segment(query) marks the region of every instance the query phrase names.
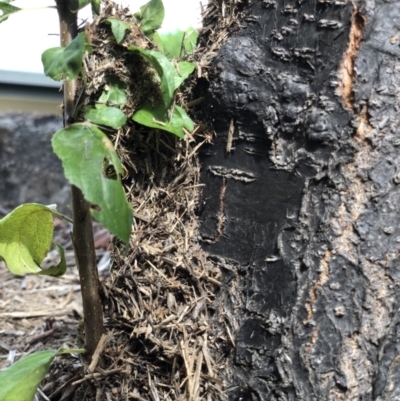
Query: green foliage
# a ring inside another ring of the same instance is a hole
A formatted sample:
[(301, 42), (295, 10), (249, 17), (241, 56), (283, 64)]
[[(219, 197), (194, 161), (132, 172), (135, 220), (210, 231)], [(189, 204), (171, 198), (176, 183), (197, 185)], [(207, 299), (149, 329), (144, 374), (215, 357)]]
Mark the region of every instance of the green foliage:
[[(104, 133), (97, 127), (89, 123), (77, 123), (58, 131), (54, 136), (52, 142), (54, 151), (62, 161), (66, 178), (73, 185), (81, 189), (87, 201), (98, 206), (100, 210), (92, 210), (93, 216), (121, 240), (127, 243), (130, 236), (132, 220), (132, 209), (126, 200), (120, 177), (123, 172), (122, 166), (112, 143)], [(111, 165), (116, 174), (116, 179), (109, 179), (103, 170), (105, 161)]]
[(160, 86), (163, 99), (163, 105), (159, 105), (153, 106), (147, 103), (133, 115), (132, 119), (136, 122), (149, 127), (160, 129), (170, 132), (180, 137), (184, 137), (184, 129), (193, 130), (193, 123), (184, 109), (173, 104), (175, 92), (183, 82), (193, 71), (195, 67), (195, 63), (185, 62), (180, 62), (175, 67), (165, 54), (172, 58), (180, 55), (182, 46), (187, 51), (192, 50), (197, 39), (197, 32), (192, 30), (190, 33), (182, 32), (168, 36), (162, 37), (155, 31), (161, 26), (165, 13), (163, 5), (161, 0), (152, 0), (140, 8), (140, 12), (136, 13), (135, 17), (140, 21), (142, 29), (147, 36), (154, 41), (158, 48), (162, 53), (152, 50), (146, 50), (133, 46), (128, 46), (128, 50), (135, 52), (148, 60), (157, 72), (160, 82)]
[(55, 212), (49, 207), (37, 204), (24, 204), (15, 209), (9, 214), (0, 220), (0, 257), (3, 258), (9, 270), (13, 273), (18, 275), (22, 275), (30, 273), (60, 276), (64, 274), (66, 270), (64, 251), (60, 245), (56, 245), (61, 257), (61, 261), (59, 265), (47, 270), (41, 270), (40, 265), (50, 249), (53, 233), (53, 223), (52, 214)]
[(169, 112), (164, 105), (153, 107), (147, 104), (135, 113), (132, 118), (135, 121), (143, 125), (150, 127), (167, 131), (176, 135), (181, 138), (185, 137), (183, 127), (190, 131), (193, 131), (193, 123), (185, 111), (185, 110), (180, 107), (175, 105), (173, 108), (172, 115), (169, 117)]
[(10, 4), (10, 3), (15, 0), (2, 0), (4, 1), (0, 1), (0, 11), (2, 11), (2, 15), (0, 17), (0, 23), (3, 22), (8, 19), (8, 16), (14, 13), (22, 10), (21, 8), (14, 6)]
[(165, 16), (165, 10), (163, 5), (162, 0), (151, 0), (141, 7), (139, 12), (134, 15), (138, 20), (140, 22), (141, 28), (146, 35), (151, 35), (155, 31), (160, 28)]
[(195, 64), (187, 61), (177, 62), (176, 67), (177, 67), (175, 71), (174, 86), (175, 90), (179, 88), (181, 85), (189, 76), (194, 70), (196, 66)]
[(0, 391), (0, 401), (29, 401), (33, 399), (40, 383), (45, 376), (55, 355), (55, 351), (41, 351), (28, 356), (20, 360), (4, 371), (0, 373), (0, 380), (1, 384)]
[(86, 109), (85, 114), (85, 119), (94, 123), (101, 125), (108, 126), (114, 129), (118, 129), (126, 124), (127, 119), (124, 113), (119, 109), (114, 107), (110, 107), (103, 104), (98, 104), (94, 107), (90, 107)]
[(163, 105), (158, 105), (154, 107), (148, 104), (145, 105), (134, 114), (132, 118), (134, 121), (146, 126), (164, 130), (174, 134), (181, 138), (185, 137), (183, 128), (193, 131), (193, 123), (184, 109), (175, 105), (171, 110), (171, 105), (175, 91), (182, 83), (193, 71), (195, 67), (195, 63), (185, 62), (177, 63), (177, 70), (171, 62), (162, 54), (153, 50), (145, 50), (130, 46), (128, 49), (136, 52), (144, 57), (150, 62), (157, 72), (159, 76), (164, 103)]
[(107, 22), (112, 25), (111, 26), (112, 32), (118, 44), (122, 41), (124, 37), (126, 32), (129, 28), (131, 24), (127, 22), (114, 18), (107, 18), (106, 21)]
[(81, 9), (85, 7), (86, 6), (91, 3), (91, 0), (80, 0), (78, 1), (79, 7), (79, 9)]
[(164, 51), (163, 45), (161, 37), (157, 31), (155, 31), (152, 33), (147, 35), (147, 36), (155, 45), (158, 50), (159, 51), (164, 54), (166, 55)]
[(108, 81), (107, 88), (101, 95), (98, 101), (100, 103), (106, 103), (112, 105), (123, 105), (127, 102), (126, 89), (125, 84), (116, 77), (108, 77), (107, 80)]
[(83, 8), (89, 4), (91, 4), (92, 12), (95, 15), (99, 15), (100, 11), (100, 8), (101, 0), (78, 0), (77, 10), (71, 10), (73, 11), (77, 11)]
[(45, 376), (55, 356), (68, 353), (81, 353), (86, 352), (83, 350), (71, 349), (73, 350), (68, 350), (50, 351), (52, 350), (40, 351), (27, 356), (18, 361), (11, 366), (0, 373), (0, 401), (31, 401), (34, 399), (38, 386)]
[(137, 53), (148, 60), (156, 70), (158, 74), (160, 79), (160, 83), (162, 94), (165, 106), (169, 107), (173, 98), (175, 89), (175, 77), (176, 73), (174, 68), (170, 61), (166, 58), (163, 54), (153, 50), (146, 50), (133, 46), (129, 46), (127, 50)]
[(56, 266), (49, 269), (43, 270), (39, 273), (42, 275), (46, 275), (50, 276), (59, 277), (63, 276), (66, 272), (67, 270), (67, 266), (65, 257), (65, 253), (64, 249), (60, 244), (56, 243), (55, 242), (55, 247), (60, 256), (61, 260), (59, 264)]
[[(82, 191), (86, 200), (91, 203), (93, 216), (123, 242), (128, 243), (133, 219), (131, 207), (126, 200), (121, 180), (123, 168), (111, 141), (94, 123), (117, 129), (127, 124), (127, 117), (122, 110), (127, 100), (125, 84), (115, 77), (109, 76), (103, 91), (95, 105), (87, 108), (84, 113), (86, 122), (73, 124), (56, 132), (52, 141), (54, 151), (62, 161), (66, 179)], [(146, 104), (132, 116), (133, 121), (149, 127), (167, 131), (182, 138), (186, 130), (193, 131), (193, 123), (183, 108), (176, 105), (174, 101), (176, 91), (195, 69), (195, 64), (187, 61), (176, 62), (168, 59), (179, 58), (182, 54), (193, 50), (198, 34), (193, 30), (160, 36), (156, 31), (161, 26), (165, 13), (162, 0), (150, 0), (135, 15), (144, 33), (153, 40), (164, 54), (154, 50), (146, 50), (129, 45), (128, 50), (148, 60), (156, 72), (162, 95), (162, 105)], [(42, 270), (40, 265), (50, 249), (53, 233), (53, 214), (57, 214), (51, 207), (35, 204), (24, 204), (0, 220), (0, 256), (12, 273), (20, 275), (31, 273), (59, 276), (66, 272), (65, 250), (58, 244), (54, 244), (62, 261), (52, 269)], [(83, 350), (42, 351), (22, 359), (0, 374), (0, 401), (32, 401), (39, 385), (55, 356), (70, 352), (83, 352)], [(55, 80), (71, 80), (82, 74), (82, 59), (85, 51), (92, 52), (84, 33), (80, 33), (68, 46), (48, 49), (41, 55), (45, 74)], [(110, 24), (112, 32), (118, 44), (122, 42), (130, 26), (128, 22), (109, 17), (106, 22)], [(90, 3), (94, 14), (99, 15), (101, 0), (73, 0), (70, 4), (74, 12)], [(0, 0), (1, 22), (21, 9), (10, 4), (14, 0)], [(84, 87), (87, 82), (83, 76)]]
[(92, 12), (94, 15), (98, 15), (100, 14), (100, 10), (101, 0), (92, 0), (91, 2)]
[[(95, 106), (88, 107), (85, 111), (84, 118), (94, 124), (86, 123), (75, 124), (57, 132), (53, 139), (54, 150), (63, 162), (67, 179), (82, 190), (86, 199), (99, 208), (92, 211), (94, 217), (104, 224), (109, 230), (123, 241), (128, 242), (131, 228), (132, 214), (130, 207), (125, 199), (121, 182), (122, 166), (111, 143), (105, 134), (93, 124), (105, 125), (114, 129), (118, 129), (126, 124), (127, 117), (121, 109), (127, 100), (125, 84), (114, 77), (108, 77), (106, 87)], [(154, 50), (146, 50), (131, 45), (127, 49), (147, 59), (157, 73), (163, 100), (163, 104), (155, 105), (146, 104), (131, 117), (136, 122), (154, 128), (165, 130), (183, 138), (185, 129), (193, 131), (193, 123), (184, 109), (174, 104), (175, 92), (183, 82), (194, 70), (195, 64), (185, 61), (173, 64), (164, 54)], [(0, 238), (5, 244), (0, 251), (10, 269), (18, 274), (29, 272), (45, 274), (39, 266), (50, 246), (52, 232), (51, 213), (43, 206), (38, 205), (44, 219), (36, 226), (41, 229), (40, 233), (32, 231), (29, 224), (23, 224), (30, 236), (25, 233), (21, 238), (27, 239), (22, 245), (9, 233), (11, 239), (5, 237), (7, 230), (1, 233)], [(170, 57), (181, 54), (182, 47), (186, 51), (192, 49), (197, 38), (197, 32), (193, 30), (189, 32), (177, 32), (160, 38), (156, 30), (161, 26), (165, 13), (164, 7), (161, 0), (152, 0), (140, 8), (135, 16), (139, 21), (145, 34), (158, 41)], [(82, 58), (85, 51), (91, 51), (84, 33), (80, 33), (67, 47), (58, 47), (46, 50), (42, 56), (45, 74), (56, 80), (76, 78), (82, 71)], [(117, 43), (121, 43), (130, 23), (109, 17), (106, 21), (110, 24)], [(35, 214), (29, 215), (30, 209), (24, 205), (24, 216), (20, 217), (21, 210), (17, 210), (16, 216), (4, 218), (0, 223), (6, 225), (15, 218), (33, 219), (40, 212), (35, 209)], [(0, 9), (4, 13), (3, 17), (20, 9), (9, 4), (12, 0), (0, 1)], [(100, 0), (77, 0), (78, 8), (91, 4), (97, 13), (100, 8)], [(105, 173), (104, 168), (108, 163), (115, 172), (115, 180)], [(27, 244), (28, 238), (34, 242), (44, 244), (39, 250)], [(64, 269), (61, 264), (57, 270), (45, 272), (47, 274), (57, 274)]]
[(160, 38), (155, 40), (157, 46), (161, 46), (160, 50), (170, 59), (175, 58), (179, 58), (183, 56), (187, 53), (189, 53), (195, 49), (198, 37), (198, 30), (190, 28), (187, 31), (178, 30), (160, 35)]
[(85, 35), (82, 31), (67, 47), (58, 47), (47, 49), (42, 55), (42, 61), (45, 74), (54, 80), (58, 81), (64, 78), (70, 80), (78, 76), (82, 69), (82, 59), (85, 51), (91, 51), (91, 47), (87, 44)]

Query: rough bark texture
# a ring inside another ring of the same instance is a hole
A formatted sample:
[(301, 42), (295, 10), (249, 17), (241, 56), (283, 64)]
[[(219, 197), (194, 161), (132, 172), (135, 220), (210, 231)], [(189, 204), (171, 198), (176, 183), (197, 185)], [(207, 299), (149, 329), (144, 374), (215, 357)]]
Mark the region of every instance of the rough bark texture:
[(215, 326), (232, 341), (227, 367), (223, 374), (228, 384), (227, 395), (233, 400), (400, 400), (400, 318), (397, 306), (400, 300), (400, 206), (400, 127), (398, 122), (400, 102), (400, 3), (395, 1), (311, 0), (307, 1), (260, 0), (249, 3), (249, 12), (241, 30), (226, 42), (215, 62), (216, 73), (210, 87), (210, 112), (218, 135), (214, 144), (203, 152), (203, 178), (206, 185), (203, 195), (201, 236), (204, 248), (223, 271), (224, 283), (215, 303)]

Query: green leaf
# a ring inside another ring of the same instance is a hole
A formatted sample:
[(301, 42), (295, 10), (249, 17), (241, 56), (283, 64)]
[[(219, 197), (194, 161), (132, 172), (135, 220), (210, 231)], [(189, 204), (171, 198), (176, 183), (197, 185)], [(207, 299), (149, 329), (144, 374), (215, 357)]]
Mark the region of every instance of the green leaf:
[(175, 106), (171, 118), (168, 117), (168, 110), (162, 105), (157, 107), (153, 107), (147, 104), (135, 113), (132, 118), (134, 121), (146, 126), (167, 131), (176, 135), (181, 138), (185, 137), (183, 128), (185, 128), (189, 131), (193, 131), (194, 126), (192, 121), (184, 109), (178, 106)]
[(48, 350), (36, 352), (21, 359), (8, 368), (0, 372), (0, 401), (33, 401), (39, 385), (47, 373), (51, 363), (56, 355), (59, 355), (67, 353), (82, 353), (86, 350), (62, 350), (56, 351)]
[(0, 401), (32, 401), (39, 385), (45, 376), (55, 355), (55, 351), (39, 351), (24, 358), (18, 361), (8, 368), (0, 373), (0, 380), (1, 384), (0, 389)]
[(57, 250), (60, 255), (61, 259), (60, 263), (56, 266), (49, 268), (50, 269), (41, 270), (40, 274), (42, 275), (46, 275), (55, 277), (59, 277), (63, 276), (66, 272), (67, 268), (64, 249), (60, 244), (56, 243), (55, 242), (55, 246)]
[(50, 248), (53, 232), (53, 222), (52, 215), (53, 211), (49, 207), (37, 204), (25, 204), (16, 208), (9, 214), (0, 220), (0, 257), (4, 259), (8, 268), (13, 274), (22, 275), (31, 273), (40, 274), (44, 272), (40, 267), (40, 265), (47, 254)]
[(91, 2), (92, 12), (94, 15), (98, 15), (100, 14), (100, 10), (101, 0), (92, 0)]
[(0, 11), (2, 11), (2, 15), (0, 17), (0, 23), (3, 22), (8, 19), (8, 16), (14, 13), (23, 10), (20, 8), (9, 4), (9, 3), (14, 0), (2, 0), (4, 1), (0, 1)]
[(61, 80), (65, 74), (65, 79), (69, 80), (75, 78), (81, 72), (83, 55), (85, 51), (91, 51), (91, 47), (87, 44), (85, 35), (82, 31), (67, 47), (58, 47), (47, 49), (42, 55), (42, 62), (44, 66), (44, 74), (57, 81)]
[(165, 54), (164, 49), (163, 42), (161, 38), (161, 37), (157, 31), (154, 31), (154, 32), (147, 35), (150, 40), (155, 44), (158, 50), (159, 51), (164, 54)]
[(78, 3), (78, 10), (80, 10), (85, 7), (92, 2), (90, 1), (92, 0), (79, 0)]
[(185, 61), (183, 61), (178, 63), (175, 76), (175, 89), (179, 88), (180, 86), (188, 77), (194, 70), (196, 66), (196, 64), (191, 62)]
[(140, 21), (141, 27), (144, 33), (147, 34), (151, 33), (156, 30), (160, 28), (164, 19), (165, 13), (164, 6), (162, 0), (151, 0), (141, 7), (139, 12), (134, 15)]
[[(126, 200), (120, 177), (123, 172), (121, 163), (111, 141), (99, 128), (89, 123), (78, 123), (62, 129), (55, 134), (52, 141), (54, 151), (62, 161), (66, 178), (72, 184), (81, 189), (87, 201), (101, 209), (92, 211), (93, 216), (115, 235), (125, 243), (129, 242), (132, 220), (132, 209)], [(103, 167), (105, 161), (111, 165), (116, 174), (116, 179), (107, 178)]]
[(98, 101), (101, 103), (109, 103), (112, 105), (124, 105), (127, 100), (126, 91), (126, 87), (124, 83), (115, 77), (108, 77), (107, 80), (108, 81), (106, 90), (102, 93)]
[(65, 47), (57, 47), (53, 48), (48, 48), (42, 55), (42, 61), (44, 68), (44, 72), (46, 76), (48, 76), (54, 80), (59, 81), (63, 79), (63, 75), (65, 67), (64, 54)]
[(112, 128), (117, 129), (121, 127), (126, 124), (127, 119), (124, 113), (120, 109), (113, 107), (109, 107), (103, 104), (98, 104), (94, 107), (90, 107), (86, 110), (85, 115), (85, 119), (92, 122), (96, 124), (108, 126)]
[(107, 18), (106, 21), (107, 22), (111, 24), (111, 29), (114, 36), (118, 45), (122, 41), (125, 35), (126, 31), (130, 28), (131, 24), (127, 22), (114, 18)]
[(164, 33), (160, 35), (160, 39), (162, 43), (163, 52), (169, 59), (182, 57), (186, 53), (188, 53), (194, 50), (196, 46), (198, 35), (198, 30), (190, 28), (185, 31), (179, 30), (172, 32)]
[(174, 95), (175, 85), (175, 79), (176, 71), (174, 67), (167, 57), (160, 53), (156, 51), (152, 50), (146, 50), (133, 46), (129, 46), (128, 49), (129, 50), (139, 54), (144, 57), (150, 62), (157, 72), (160, 78), (160, 84), (163, 98), (165, 106), (168, 108), (170, 105)]
[(194, 126), (193, 122), (186, 112), (183, 108), (179, 106), (175, 106), (173, 115), (171, 123), (175, 126), (181, 126), (185, 128), (189, 131), (191, 132), (194, 130)]
[(91, 0), (79, 0), (79, 9), (81, 9), (85, 7), (90, 3), (91, 3)]

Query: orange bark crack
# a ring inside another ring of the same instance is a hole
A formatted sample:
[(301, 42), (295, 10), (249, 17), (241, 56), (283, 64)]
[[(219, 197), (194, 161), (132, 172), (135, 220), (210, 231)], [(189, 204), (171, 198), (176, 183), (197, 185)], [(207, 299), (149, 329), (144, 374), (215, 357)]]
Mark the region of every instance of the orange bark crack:
[(339, 70), (341, 77), (341, 81), (339, 85), (339, 89), (345, 105), (348, 109), (353, 110), (354, 108), (354, 98), (353, 83), (355, 79), (355, 71), (354, 67), (357, 54), (361, 46), (365, 25), (366, 19), (359, 11), (358, 7), (354, 4), (354, 9), (352, 17), (351, 27), (349, 37), (349, 44), (340, 65)]

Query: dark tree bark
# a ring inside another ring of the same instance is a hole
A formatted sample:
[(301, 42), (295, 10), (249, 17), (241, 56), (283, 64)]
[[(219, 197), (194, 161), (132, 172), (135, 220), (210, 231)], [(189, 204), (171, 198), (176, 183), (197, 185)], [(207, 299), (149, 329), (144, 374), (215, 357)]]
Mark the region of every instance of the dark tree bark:
[(248, 15), (241, 23), (241, 29), (229, 37), (214, 62), (215, 74), (210, 83), (210, 113), (217, 134), (216, 141), (202, 153), (204, 183), (201, 231), (203, 247), (223, 271), (223, 284), (215, 303), (215, 324), (232, 342), (227, 368), (222, 373), (228, 384), (227, 393), (231, 400), (400, 400), (400, 318), (398, 307), (400, 299), (400, 158), (399, 154), (400, 138), (399, 114), (400, 102), (400, 1), (298, 0), (257, 0), (248, 5)]

